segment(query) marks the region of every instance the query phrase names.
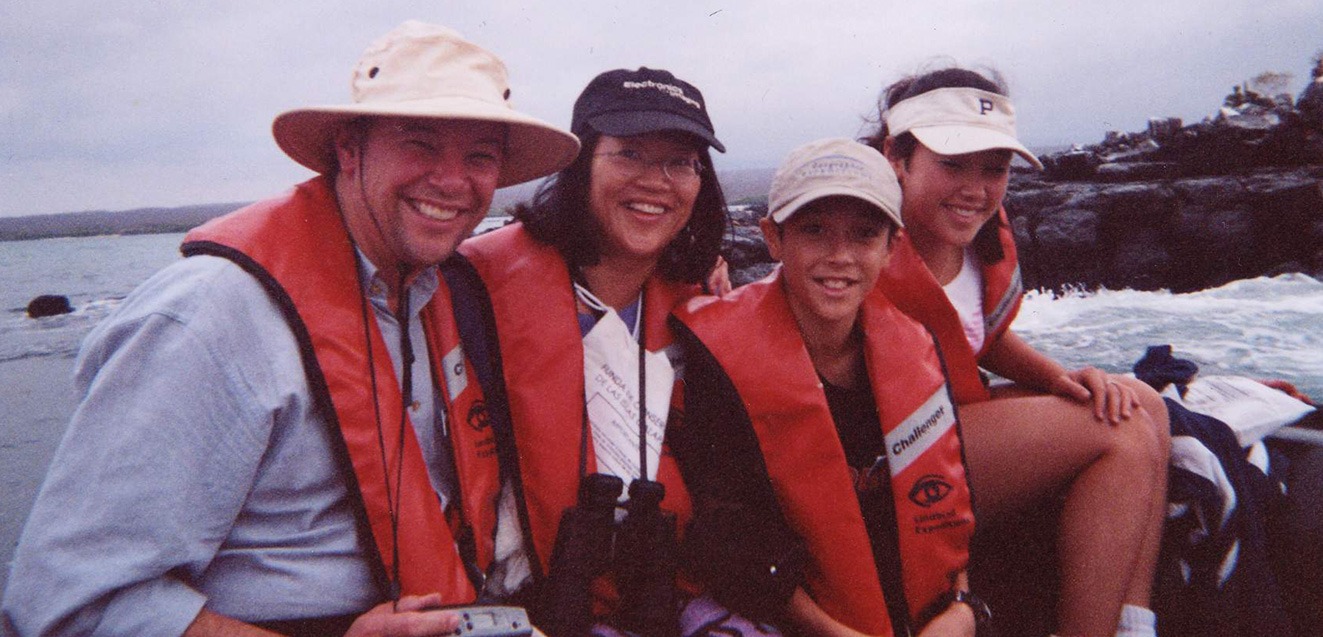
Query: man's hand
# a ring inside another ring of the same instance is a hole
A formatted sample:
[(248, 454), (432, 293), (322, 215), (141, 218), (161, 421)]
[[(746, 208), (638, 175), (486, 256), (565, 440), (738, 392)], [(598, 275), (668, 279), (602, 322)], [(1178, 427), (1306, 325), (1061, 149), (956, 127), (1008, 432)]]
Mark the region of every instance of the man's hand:
[(397, 602), (386, 602), (375, 607), (358, 618), (351, 626), (345, 637), (426, 637), (452, 635), (460, 626), (460, 617), (457, 613), (441, 610), (442, 598), (438, 592), (424, 596), (404, 596)]
[[(398, 603), (388, 602), (379, 605), (358, 617), (347, 632), (345, 637), (437, 637), (455, 634), (460, 624), (460, 616), (452, 611), (438, 610), (443, 603), (439, 592), (425, 596), (404, 596)], [(185, 632), (184, 637), (264, 637), (277, 634), (204, 609)]]

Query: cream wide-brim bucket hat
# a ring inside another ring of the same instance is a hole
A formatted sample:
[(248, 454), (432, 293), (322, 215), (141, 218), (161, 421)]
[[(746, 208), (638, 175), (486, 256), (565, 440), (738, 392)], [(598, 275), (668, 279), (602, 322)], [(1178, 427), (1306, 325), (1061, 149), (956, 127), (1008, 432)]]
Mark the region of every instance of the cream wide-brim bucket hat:
[(339, 124), (362, 117), (383, 116), (494, 122), (506, 125), (508, 134), (498, 187), (513, 185), (555, 173), (573, 161), (579, 150), (579, 140), (567, 131), (513, 109), (506, 67), (495, 55), (464, 39), (459, 33), (446, 27), (409, 20), (376, 41), (364, 52), (351, 77), (352, 104), (316, 106), (291, 110), (278, 115), (273, 122), (273, 134), (280, 148), (295, 161), (319, 173), (328, 175), (336, 166), (333, 138)]

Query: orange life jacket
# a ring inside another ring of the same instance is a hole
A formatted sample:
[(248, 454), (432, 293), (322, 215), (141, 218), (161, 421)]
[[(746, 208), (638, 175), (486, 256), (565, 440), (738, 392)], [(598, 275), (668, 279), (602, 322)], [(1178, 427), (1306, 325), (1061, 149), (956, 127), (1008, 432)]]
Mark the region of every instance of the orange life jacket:
[[(533, 239), (518, 223), (466, 240), (459, 250), (473, 265), (486, 285), (494, 313), (526, 508), (537, 554), (544, 574), (548, 571), (557, 529), (563, 512), (576, 503), (580, 472), (580, 444), (585, 405), (584, 354), (571, 278), (567, 264), (554, 248)], [(645, 284), (645, 348), (654, 352), (669, 346), (672, 339), (666, 320), (672, 308), (698, 293), (698, 286), (670, 283), (654, 277)], [(664, 448), (656, 478), (666, 486), (663, 508), (677, 514), (681, 529), (690, 515), (689, 497), (672, 456)], [(672, 396), (671, 418), (677, 417), (683, 390), (678, 385)], [(585, 462), (590, 473), (596, 465), (591, 444)]]
[[(486, 420), (483, 393), (463, 352), (444, 280), (422, 313), (433, 377), (445, 404), (458, 481), (458, 505), (463, 523), (449, 521), (431, 484), (411, 422), (400, 437), (401, 388), (373, 312), (368, 311), (372, 372), (369, 367), (359, 275), (354, 249), (338, 213), (338, 205), (329, 181), (320, 177), (307, 181), (285, 196), (260, 202), (204, 224), (187, 234), (182, 249), (185, 255), (210, 254), (233, 260), (261, 282), (283, 312), (299, 343), (310, 386), (328, 421), (335, 425), (343, 445), (340, 461), (354, 494), (363, 546), (376, 548), (374, 564), (380, 582), (386, 584), (394, 546), (385, 478), (400, 475), (398, 499), (400, 588), (403, 594), (441, 593), (447, 603), (469, 603), (477, 598), (456, 543), (456, 532), (467, 529), (472, 535), (478, 568), (485, 570), (491, 561), (500, 482), (494, 437)], [(396, 450), (403, 444), (402, 466), (396, 466)], [(374, 397), (373, 374), (379, 391)]]
[[(729, 378), (752, 425), (783, 517), (805, 542), (811, 564), (806, 573), (808, 593), (829, 615), (857, 630), (873, 634), (891, 634), (891, 623), (853, 478), (820, 381), (789, 307), (779, 273), (744, 287), (721, 299), (699, 298), (675, 314), (709, 352)], [(954, 575), (966, 568), (974, 521), (956, 414), (932, 337), (921, 325), (901, 313), (883, 295), (873, 292), (860, 308), (867, 372), (885, 439), (896, 515), (903, 585), (912, 624), (923, 610), (952, 588)]]
[(884, 270), (878, 285), (897, 307), (933, 331), (941, 348), (957, 404), (965, 404), (991, 399), (980, 372), (978, 361), (1010, 326), (1018, 312), (1023, 294), (1023, 285), (1012, 231), (1005, 209), (998, 210), (998, 238), (1004, 257), (995, 263), (984, 263), (982, 268), (983, 288), (983, 306), (985, 337), (981, 350), (975, 353), (968, 343), (958, 314), (903, 230), (894, 242), (889, 265)]

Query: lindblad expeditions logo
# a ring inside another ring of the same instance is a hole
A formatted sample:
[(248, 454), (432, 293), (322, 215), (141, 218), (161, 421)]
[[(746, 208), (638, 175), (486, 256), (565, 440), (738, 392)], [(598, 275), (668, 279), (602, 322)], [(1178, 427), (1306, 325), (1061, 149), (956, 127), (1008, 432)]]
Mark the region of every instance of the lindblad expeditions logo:
[(952, 485), (942, 476), (935, 474), (928, 474), (919, 478), (908, 493), (909, 500), (922, 507), (929, 507), (945, 499), (953, 489)]
[(480, 432), (488, 428), (490, 424), (489, 414), (485, 400), (477, 400), (471, 406), (466, 417), (467, 424), (474, 430)]

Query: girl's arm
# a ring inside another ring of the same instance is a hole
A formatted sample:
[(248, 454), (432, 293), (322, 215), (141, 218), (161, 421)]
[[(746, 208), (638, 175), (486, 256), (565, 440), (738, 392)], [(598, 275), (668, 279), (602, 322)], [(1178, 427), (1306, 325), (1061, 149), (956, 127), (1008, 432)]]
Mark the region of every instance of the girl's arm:
[(979, 360), (980, 366), (1018, 384), (1041, 391), (1072, 398), (1080, 402), (1087, 401), (1092, 395), (1089, 389), (1072, 378), (1069, 372), (1057, 362), (1035, 349), (1013, 332), (1006, 330)]
[(820, 635), (826, 637), (868, 637), (867, 634), (854, 630), (835, 620), (822, 609), (802, 588), (797, 588), (793, 594), (787, 608), (787, 616), (794, 625), (798, 633), (809, 635)]
[[(952, 603), (925, 625), (917, 637), (975, 637), (977, 626), (974, 611), (969, 605), (962, 603)], [(961, 571), (956, 578), (955, 585), (958, 590), (969, 591), (969, 585), (967, 571)]]
[[(831, 637), (869, 637), (864, 633), (854, 630), (831, 618), (801, 587), (794, 592), (787, 609), (787, 616), (794, 625), (798, 633)], [(975, 616), (969, 606), (957, 603), (950, 606), (931, 620), (917, 637), (975, 637)]]
[(1091, 366), (1069, 371), (1054, 360), (1035, 349), (1013, 332), (1007, 331), (979, 360), (979, 365), (1018, 384), (1083, 403), (1092, 401), (1095, 418), (1115, 423), (1130, 417), (1138, 402), (1138, 397), (1130, 387), (1112, 380), (1106, 372)]

